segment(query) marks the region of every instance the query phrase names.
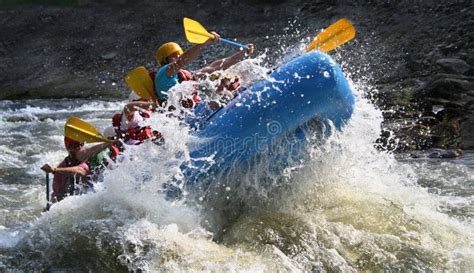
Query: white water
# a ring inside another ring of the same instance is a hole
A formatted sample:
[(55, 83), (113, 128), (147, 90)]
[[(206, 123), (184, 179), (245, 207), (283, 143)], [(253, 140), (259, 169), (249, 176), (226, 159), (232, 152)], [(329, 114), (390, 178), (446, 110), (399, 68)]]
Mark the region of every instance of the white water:
[[(474, 268), (472, 209), (472, 195), (462, 195), (465, 190), (472, 192), (474, 178), (472, 167), (454, 162), (445, 162), (428, 172), (426, 162), (399, 162), (390, 154), (379, 152), (372, 146), (380, 131), (381, 113), (362, 97), (368, 87), (361, 83), (353, 85), (357, 98), (354, 116), (343, 131), (331, 136), (325, 144), (310, 148), (311, 160), (286, 172), (287, 188), (262, 200), (249, 200), (229, 186), (228, 198), (243, 199), (249, 203), (239, 216), (226, 221), (218, 233), (210, 233), (206, 220), (215, 216), (214, 211), (191, 205), (183, 201), (166, 201), (162, 189), (163, 182), (183, 180), (179, 166), (187, 158), (187, 145), (193, 141), (186, 128), (175, 119), (157, 115), (149, 122), (164, 134), (166, 145), (158, 146), (151, 143), (129, 148), (125, 160), (113, 170), (105, 172), (104, 181), (94, 194), (70, 197), (54, 206), (49, 213), (41, 215), (40, 211), (44, 203), (44, 179), (38, 167), (47, 162), (59, 162), (65, 155), (62, 149), (62, 126), (69, 115), (77, 115), (104, 129), (108, 124), (113, 112), (123, 106), (123, 102), (74, 102), (64, 101), (48, 104), (44, 101), (30, 101), (19, 107), (3, 101), (0, 123), (2, 130), (0, 168), (14, 174), (1, 176), (0, 192), (2, 215), (0, 219), (0, 253), (4, 264), (23, 269), (72, 268), (115, 271), (122, 265), (131, 270), (183, 271), (285, 271), (336, 270), (341, 271), (402, 269), (468, 271)], [(258, 184), (259, 178), (247, 174), (245, 184)], [(436, 182), (419, 186), (420, 178)]]

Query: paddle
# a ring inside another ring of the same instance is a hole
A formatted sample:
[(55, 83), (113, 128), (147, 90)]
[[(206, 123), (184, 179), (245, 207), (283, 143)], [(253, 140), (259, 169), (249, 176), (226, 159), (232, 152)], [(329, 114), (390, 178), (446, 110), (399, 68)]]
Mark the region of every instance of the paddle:
[(134, 69), (126, 75), (125, 80), (130, 89), (131, 89), (140, 97), (152, 102), (157, 102), (157, 98), (154, 91), (153, 81), (149, 75), (149, 74), (145, 67), (141, 66)]
[(46, 173), (46, 196), (47, 202), (46, 211), (49, 211), (51, 205), (50, 198), (50, 186), (49, 173)]
[[(184, 17), (183, 22), (185, 34), (187, 39), (190, 43), (201, 44), (205, 42), (209, 39), (213, 39), (214, 35), (210, 33), (198, 22), (189, 18)], [(246, 49), (247, 49), (247, 46), (233, 41), (222, 38), (220, 38), (220, 41), (239, 47)]]
[(306, 51), (308, 52), (315, 49), (322, 52), (328, 52), (338, 47), (351, 40), (355, 37), (356, 32), (354, 27), (348, 19), (344, 18), (338, 21), (322, 31), (316, 37), (307, 48)]
[(101, 134), (94, 126), (76, 117), (72, 117), (65, 123), (65, 136), (77, 141), (82, 142), (90, 143), (97, 142), (107, 142), (112, 143), (113, 141), (108, 139)]

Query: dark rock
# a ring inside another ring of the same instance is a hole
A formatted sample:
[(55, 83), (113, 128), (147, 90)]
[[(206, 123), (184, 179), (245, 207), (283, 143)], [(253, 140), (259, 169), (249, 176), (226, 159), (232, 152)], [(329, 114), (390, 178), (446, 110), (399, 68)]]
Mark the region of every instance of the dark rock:
[(437, 63), (445, 72), (450, 73), (457, 73), (462, 74), (469, 70), (472, 67), (464, 61), (459, 59), (451, 58), (443, 58), (445, 59), (440, 59), (436, 61), (436, 65)]
[(436, 114), (436, 117), (440, 120), (444, 120), (446, 121), (454, 119), (463, 117), (467, 114), (466, 111), (461, 108), (457, 107), (448, 107), (440, 111)]
[[(433, 105), (438, 105), (438, 107), (441, 106), (445, 109), (446, 108), (452, 108), (463, 109), (468, 102), (460, 100), (461, 101), (453, 101), (445, 99), (437, 98), (429, 98), (429, 100), (432, 104)], [(444, 109), (441, 109), (436, 112), (438, 112)], [(470, 92), (466, 93), (469, 94), (469, 93)]]
[(424, 68), (423, 61), (423, 60), (419, 58), (415, 58), (414, 56), (410, 55), (406, 57), (406, 68), (407, 68), (414, 72), (414, 71), (418, 71)]
[(446, 150), (446, 152), (442, 154), (441, 153), (441, 158), (456, 158), (460, 157), (464, 154), (462, 150), (460, 149), (454, 149), (452, 150)]
[(460, 77), (455, 75), (445, 74), (437, 74), (427, 85), (418, 91), (418, 97), (426, 97), (448, 99), (459, 98), (461, 94), (474, 90), (474, 83), (471, 77)]
[(420, 117), (417, 122), (419, 124), (429, 126), (435, 125), (439, 123), (439, 121), (436, 117), (432, 116), (422, 116), (424, 117)]
[(103, 55), (101, 55), (101, 57), (102, 59), (107, 60), (111, 60), (118, 55), (117, 54), (116, 52), (111, 52)]
[(424, 150), (412, 151), (409, 155), (410, 158), (420, 159), (423, 158), (444, 159), (461, 157), (464, 153), (461, 149), (447, 149), (433, 148), (429, 148), (431, 149)]
[(459, 157), (463, 155), (463, 151), (460, 149), (451, 149), (447, 150), (441, 149), (430, 149), (429, 151), (430, 153), (426, 156), (429, 158), (438, 158), (442, 159), (451, 158), (455, 158)]
[(460, 49), (463, 45), (463, 41), (458, 41), (450, 44), (441, 48), (441, 49), (444, 54), (448, 54), (456, 51)]
[(470, 101), (466, 103), (466, 110), (470, 112), (470, 113), (474, 113), (474, 100), (470, 100)]
[(399, 151), (403, 151), (424, 149), (430, 147), (432, 144), (432, 137), (430, 133), (429, 127), (424, 125), (418, 124), (404, 126), (397, 129), (397, 133), (399, 139), (398, 143), (398, 147), (395, 148)]
[(474, 149), (474, 117), (470, 117), (465, 120), (460, 121), (460, 128), (461, 142), (460, 147), (463, 149)]
[(389, 138), (391, 135), (390, 131), (386, 130), (383, 130), (381, 133), (381, 138)]
[(459, 124), (455, 121), (448, 122), (443, 122), (436, 125), (431, 128), (431, 138), (433, 142), (433, 147), (441, 148), (445, 149), (458, 147), (460, 139), (459, 138)]

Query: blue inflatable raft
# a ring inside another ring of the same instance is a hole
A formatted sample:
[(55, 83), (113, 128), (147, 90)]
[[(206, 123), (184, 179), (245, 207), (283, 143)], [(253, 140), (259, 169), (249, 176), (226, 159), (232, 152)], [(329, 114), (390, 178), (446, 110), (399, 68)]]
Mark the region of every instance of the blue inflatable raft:
[(297, 134), (298, 128), (312, 120), (323, 122), (330, 121), (338, 130), (348, 121), (352, 114), (354, 106), (354, 97), (350, 87), (340, 68), (329, 55), (314, 51), (303, 55), (283, 65), (271, 74), (271, 80), (257, 82), (224, 107), (199, 123), (199, 128), (194, 134), (199, 141), (191, 148), (191, 158), (195, 159), (212, 157), (216, 165), (221, 169), (231, 162), (248, 160), (277, 141), (291, 134)]

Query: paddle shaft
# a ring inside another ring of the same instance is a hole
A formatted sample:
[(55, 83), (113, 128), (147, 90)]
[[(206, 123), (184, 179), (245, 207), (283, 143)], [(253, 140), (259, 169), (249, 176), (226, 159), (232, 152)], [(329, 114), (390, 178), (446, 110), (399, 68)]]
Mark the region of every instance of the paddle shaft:
[[(248, 49), (248, 47), (247, 46), (230, 40), (222, 38), (218, 39), (222, 42), (239, 47), (246, 49)], [(214, 35), (210, 34), (211, 33), (207, 33), (191, 30), (186, 30), (191, 33), (208, 37), (212, 39), (214, 39)]]
[(220, 38), (220, 42), (221, 41), (228, 44), (243, 48), (243, 49), (247, 49), (249, 48), (245, 45), (229, 40), (228, 39)]
[(50, 186), (49, 173), (46, 173), (46, 197), (47, 203), (46, 210), (49, 210), (50, 206)]

